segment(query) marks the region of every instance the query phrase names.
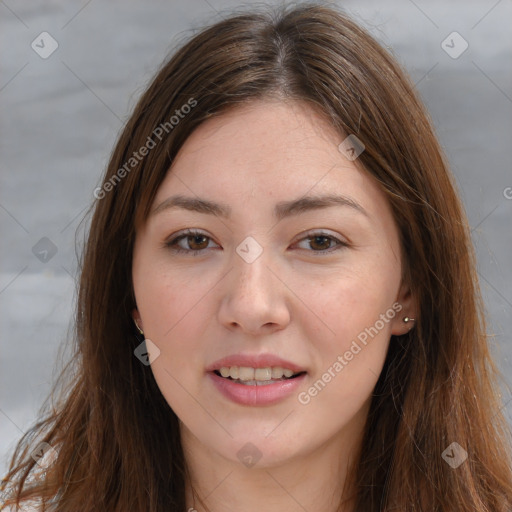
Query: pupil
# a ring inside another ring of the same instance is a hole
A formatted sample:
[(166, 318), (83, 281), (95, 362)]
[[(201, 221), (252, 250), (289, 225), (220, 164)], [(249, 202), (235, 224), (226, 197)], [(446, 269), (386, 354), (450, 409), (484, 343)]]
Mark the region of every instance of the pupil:
[(322, 240), (328, 244), (329, 244), (329, 241), (327, 237), (323, 236), (315, 236), (313, 240), (313, 244), (315, 244), (319, 243), (319, 245), (324, 246), (320, 248), (325, 248), (325, 243), (323, 244), (320, 242), (318, 241), (322, 241)]
[[(203, 240), (203, 245), (206, 238), (204, 235), (196, 235), (194, 236), (189, 237), (189, 240), (192, 239), (192, 244), (190, 245), (194, 246), (195, 244), (200, 245), (201, 245), (201, 240)], [(204, 247), (200, 247), (200, 249), (202, 248)]]

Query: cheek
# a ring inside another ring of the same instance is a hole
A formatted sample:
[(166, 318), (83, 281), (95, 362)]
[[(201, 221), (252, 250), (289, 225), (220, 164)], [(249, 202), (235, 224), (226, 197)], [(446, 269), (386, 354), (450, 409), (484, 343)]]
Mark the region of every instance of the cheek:
[(392, 322), (397, 313), (392, 307), (395, 297), (394, 288), (388, 288), (383, 281), (374, 280), (371, 286), (363, 286), (360, 280), (345, 280), (331, 284), (331, 288), (321, 294), (317, 293), (317, 304), (321, 304), (322, 318), (325, 327), (320, 335), (318, 329), (319, 322), (313, 321), (309, 324), (307, 337), (314, 341), (318, 364), (315, 365), (315, 373), (308, 382), (308, 386), (298, 398), (300, 403), (306, 405), (310, 414), (324, 425), (330, 425), (335, 429), (351, 420), (370, 398), (382, 370), (388, 349)]
[(154, 261), (145, 264), (141, 261), (140, 269), (145, 269), (141, 272), (137, 272), (138, 268), (134, 265), (134, 283), (137, 305), (145, 326), (145, 332), (154, 338), (156, 342), (167, 344), (175, 332), (180, 330), (183, 324), (193, 321), (197, 324), (204, 318), (208, 317), (199, 313), (205, 305), (208, 293), (215, 284), (214, 276), (207, 272), (200, 272), (181, 271), (177, 269), (169, 270), (167, 262)]
[(202, 368), (197, 362), (204, 350), (204, 341), (208, 339), (208, 328), (211, 324), (212, 312), (212, 305), (208, 299), (208, 295), (218, 280), (208, 272), (201, 272), (194, 275), (189, 271), (169, 270), (168, 264), (155, 258), (149, 262), (146, 258), (134, 261), (134, 286), (138, 309), (144, 324), (144, 335), (159, 348), (159, 356), (151, 363), (151, 369), (163, 394), (173, 409), (190, 408), (193, 404), (187, 391), (195, 394), (194, 387), (202, 375)]
[[(389, 337), (391, 330), (391, 322), (394, 311), (392, 307), (396, 300), (400, 284), (400, 269), (399, 265), (381, 263), (372, 265), (362, 261), (359, 265), (353, 265), (332, 273), (329, 277), (318, 282), (313, 286), (303, 283), (300, 296), (308, 299), (303, 301), (307, 308), (309, 321), (305, 324), (310, 330), (309, 334), (321, 344), (334, 350), (346, 350), (354, 338), (378, 322), (377, 327), (384, 337)], [(380, 321), (382, 315), (387, 313), (384, 322)]]
[(169, 276), (162, 273), (144, 283), (145, 290), (140, 295), (140, 305), (139, 310), (147, 328), (145, 335), (159, 347), (159, 356), (152, 362), (151, 369), (160, 390), (169, 405), (185, 423), (195, 422), (201, 413), (200, 408), (201, 404), (192, 398), (200, 394), (198, 386), (202, 376), (202, 366), (197, 364), (204, 349), (204, 340), (208, 337), (206, 319), (211, 318), (205, 298), (208, 288), (199, 281), (184, 283), (177, 275)]
[(140, 311), (146, 325), (145, 336), (155, 343), (160, 351), (159, 357), (152, 363), (151, 367), (159, 386), (167, 399), (173, 398), (170, 404), (174, 408), (176, 397), (180, 396), (183, 386), (188, 390), (201, 377), (198, 362), (204, 350), (204, 340), (208, 338), (207, 319), (211, 318), (204, 292), (201, 286), (182, 286), (173, 278), (171, 283), (161, 277), (152, 284), (148, 282), (147, 294), (141, 294), (142, 299)]
[(400, 267), (393, 258), (370, 259), (362, 258), (352, 265), (346, 267), (319, 286), (310, 289), (307, 295), (302, 290), (302, 295), (308, 298), (309, 314), (304, 316), (303, 325), (306, 337), (312, 341), (317, 359), (312, 385), (304, 400), (321, 395), (316, 405), (322, 404), (323, 410), (335, 410), (342, 414), (353, 413), (370, 396), (380, 374), (385, 360), (391, 334), (393, 319), (398, 315), (393, 306), (396, 300), (400, 283)]

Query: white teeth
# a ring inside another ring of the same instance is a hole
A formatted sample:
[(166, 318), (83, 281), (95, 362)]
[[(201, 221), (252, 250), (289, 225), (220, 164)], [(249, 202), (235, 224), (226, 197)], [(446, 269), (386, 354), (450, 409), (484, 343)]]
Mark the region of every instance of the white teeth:
[(255, 376), (255, 370), (254, 368), (246, 367), (239, 367), (239, 374), (238, 378), (241, 380), (245, 381), (254, 380)]
[(259, 368), (255, 370), (254, 376), (254, 380), (265, 381), (271, 380), (272, 372), (271, 367), (266, 367), (268, 368)]
[(221, 376), (225, 378), (231, 377), (234, 380), (240, 380), (245, 382), (250, 381), (266, 381), (282, 379), (283, 377), (290, 378), (294, 373), (291, 369), (287, 369), (280, 367), (272, 367), (258, 368), (231, 366), (233, 367), (223, 367), (219, 369)]
[(272, 370), (272, 375), (271, 375), (273, 379), (277, 379), (282, 377), (283, 375), (283, 368), (281, 367), (273, 367)]

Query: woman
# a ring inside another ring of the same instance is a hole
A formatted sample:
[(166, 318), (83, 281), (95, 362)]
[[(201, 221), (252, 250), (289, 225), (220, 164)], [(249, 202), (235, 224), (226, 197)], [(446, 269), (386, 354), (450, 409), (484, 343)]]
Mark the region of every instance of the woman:
[(509, 434), (500, 411), (466, 219), (430, 121), (410, 82), (391, 57), (370, 35), (330, 6), (303, 5), (271, 15), (256, 12), (232, 17), (198, 33), (163, 66), (140, 100), (117, 143), (101, 186), (95, 190), (94, 212), (82, 266), (76, 325), (76, 354), (70, 392), (20, 443), (5, 481), (13, 502), (35, 499), (56, 511), (172, 511), (264, 510), (505, 512), (512, 508)]

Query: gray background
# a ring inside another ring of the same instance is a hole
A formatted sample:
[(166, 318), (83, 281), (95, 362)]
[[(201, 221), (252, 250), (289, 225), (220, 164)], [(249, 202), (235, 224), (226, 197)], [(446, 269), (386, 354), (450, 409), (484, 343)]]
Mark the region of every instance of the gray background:
[[(0, 169), (0, 472), (5, 468), (8, 454), (21, 434), (32, 424), (57, 372), (59, 347), (64, 347), (73, 312), (76, 267), (75, 234), (89, 205), (117, 135), (136, 100), (162, 60), (198, 27), (225, 16), (240, 3), (218, 0), (134, 1), (0, 1), (0, 109), (1, 150)], [(411, 75), (432, 116), (440, 140), (448, 156), (467, 210), (477, 253), (479, 273), (488, 314), (491, 347), (509, 384), (511, 379), (512, 281), (511, 255), (512, 185), (512, 30), (512, 0), (446, 1), (406, 0), (378, 1), (336, 1), (392, 51)], [(470, 46), (457, 58), (450, 57), (440, 45), (451, 32), (458, 31)], [(56, 51), (44, 60), (30, 45), (45, 30), (59, 43)], [(44, 236), (50, 239), (58, 251), (45, 262), (37, 258), (32, 249)], [(508, 418), (512, 421), (512, 394), (503, 383), (503, 402)], [(262, 3), (243, 2), (245, 7)]]

